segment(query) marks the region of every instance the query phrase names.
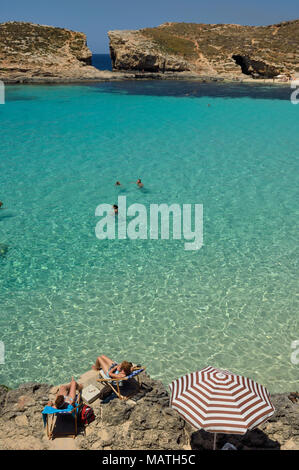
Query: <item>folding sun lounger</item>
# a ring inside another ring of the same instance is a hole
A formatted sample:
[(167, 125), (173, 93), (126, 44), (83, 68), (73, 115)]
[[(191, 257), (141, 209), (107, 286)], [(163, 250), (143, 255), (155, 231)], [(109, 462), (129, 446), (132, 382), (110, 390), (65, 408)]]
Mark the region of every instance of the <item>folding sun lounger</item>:
[[(47, 435), (49, 439), (54, 439), (54, 435), (67, 436), (73, 435), (74, 439), (76, 437), (78, 429), (78, 417), (79, 409), (82, 404), (81, 394), (78, 394), (76, 398), (75, 406), (69, 405), (64, 409), (57, 409), (53, 407), (49, 406), (45, 407), (42, 412), (44, 427), (47, 426)], [(60, 432), (54, 431), (55, 424), (57, 420), (57, 417), (62, 415), (67, 416), (72, 416), (74, 423), (74, 427), (72, 432), (68, 431), (69, 432)]]
[(139, 374), (144, 371), (145, 371), (145, 367), (138, 366), (134, 366), (133, 370), (130, 375), (127, 376), (123, 378), (117, 379), (107, 378), (105, 373), (101, 368), (100, 371), (100, 376), (103, 378), (97, 379), (97, 381), (105, 384), (105, 385), (109, 385), (118, 398), (122, 400), (126, 400), (128, 399), (135, 394), (135, 391), (132, 393), (128, 395), (124, 395), (122, 391), (121, 392), (121, 387), (129, 380), (135, 378), (133, 377), (137, 377), (138, 385), (138, 389), (140, 389), (141, 384)]

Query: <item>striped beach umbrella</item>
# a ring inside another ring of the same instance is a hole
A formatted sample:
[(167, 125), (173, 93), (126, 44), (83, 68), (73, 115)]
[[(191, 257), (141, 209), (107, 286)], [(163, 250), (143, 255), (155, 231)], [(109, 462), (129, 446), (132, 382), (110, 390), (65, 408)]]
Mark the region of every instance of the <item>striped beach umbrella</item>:
[[(275, 411), (266, 388), (251, 379), (209, 366), (201, 370), (188, 374), (174, 381), (169, 385), (171, 397), (170, 406), (174, 409), (188, 422), (195, 427), (214, 433), (243, 434), (266, 421)], [(215, 434), (214, 447), (216, 438)]]

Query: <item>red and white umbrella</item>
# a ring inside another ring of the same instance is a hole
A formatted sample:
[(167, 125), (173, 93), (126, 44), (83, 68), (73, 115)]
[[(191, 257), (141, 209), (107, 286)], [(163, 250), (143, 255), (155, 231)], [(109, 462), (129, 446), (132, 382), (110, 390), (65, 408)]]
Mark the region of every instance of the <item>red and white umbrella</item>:
[(172, 382), (169, 386), (171, 394), (170, 405), (175, 410), (188, 422), (194, 427), (215, 433), (243, 434), (266, 421), (275, 411), (270, 399), (269, 393), (265, 387), (248, 378), (208, 366), (202, 370), (188, 374)]

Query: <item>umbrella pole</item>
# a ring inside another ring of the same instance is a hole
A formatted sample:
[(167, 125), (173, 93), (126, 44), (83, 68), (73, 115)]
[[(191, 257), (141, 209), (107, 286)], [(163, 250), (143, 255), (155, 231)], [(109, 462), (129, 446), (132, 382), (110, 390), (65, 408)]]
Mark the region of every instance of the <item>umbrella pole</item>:
[(214, 437), (213, 450), (216, 450), (216, 433), (214, 433)]

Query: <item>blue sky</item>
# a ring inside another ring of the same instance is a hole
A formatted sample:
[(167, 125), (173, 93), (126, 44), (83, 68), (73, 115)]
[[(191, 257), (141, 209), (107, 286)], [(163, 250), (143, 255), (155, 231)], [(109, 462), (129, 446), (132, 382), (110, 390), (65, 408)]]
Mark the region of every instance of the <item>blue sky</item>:
[(299, 18), (299, 0), (178, 0), (62, 0), (2, 0), (0, 12), (0, 22), (11, 21), (28, 21), (41, 24), (57, 26), (84, 32), (87, 36), (88, 47), (95, 53), (109, 53), (107, 31), (115, 29), (137, 29), (150, 26), (156, 26), (167, 21), (181, 22), (216, 23), (232, 23), (252, 25), (263, 25), (276, 23), (281, 21)]

